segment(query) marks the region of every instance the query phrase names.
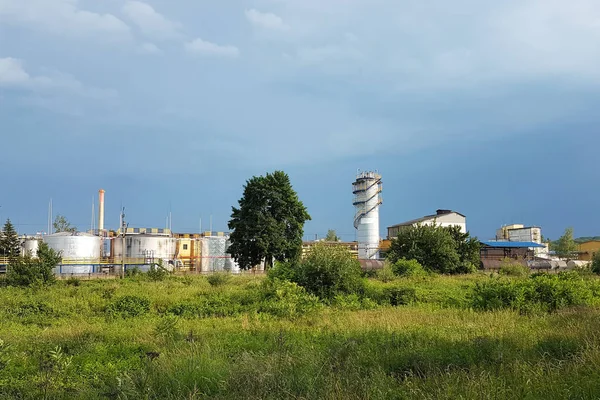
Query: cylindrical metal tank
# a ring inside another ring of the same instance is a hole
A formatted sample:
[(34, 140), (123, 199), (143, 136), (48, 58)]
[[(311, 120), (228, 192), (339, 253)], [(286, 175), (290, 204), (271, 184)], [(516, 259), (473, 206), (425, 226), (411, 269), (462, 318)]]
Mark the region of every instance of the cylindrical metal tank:
[[(137, 267), (144, 271), (148, 270), (151, 264), (156, 263), (161, 259), (165, 268), (169, 268), (173, 266), (176, 252), (176, 238), (159, 235), (137, 234), (133, 235), (126, 235), (125, 240), (125, 244), (126, 248), (125, 252), (126, 264), (141, 264)], [(122, 241), (122, 237), (116, 237), (111, 240), (113, 240), (111, 257), (114, 257), (115, 263), (123, 257)]]
[(357, 230), (357, 235), (359, 259), (377, 259), (379, 252), (379, 208), (382, 201), (381, 195), (382, 187), (381, 176), (375, 172), (363, 172), (358, 174), (353, 184), (354, 204), (356, 210), (354, 221), (354, 226)]
[(22, 241), (21, 248), (21, 252), (23, 256), (27, 254), (28, 254), (32, 257), (37, 257), (37, 252), (39, 245), (39, 239), (37, 238), (26, 238)]
[(99, 262), (101, 254), (101, 238), (87, 233), (79, 232), (72, 233), (70, 232), (61, 232), (43, 237), (43, 241), (52, 249), (60, 253), (62, 258), (62, 264), (55, 269), (55, 273), (68, 274), (85, 274), (94, 272), (94, 265)]
[(239, 265), (231, 257), (227, 252), (230, 245), (229, 237), (223, 236), (210, 236), (202, 238), (202, 255), (201, 272), (221, 272), (225, 271), (235, 273), (240, 273)]

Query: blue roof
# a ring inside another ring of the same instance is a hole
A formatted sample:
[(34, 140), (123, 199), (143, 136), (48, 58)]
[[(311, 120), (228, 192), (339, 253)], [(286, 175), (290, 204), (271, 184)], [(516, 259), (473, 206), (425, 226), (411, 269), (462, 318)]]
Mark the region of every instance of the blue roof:
[(525, 242), (503, 241), (482, 241), (481, 243), (485, 246), (491, 247), (502, 248), (540, 248), (545, 246), (541, 244), (533, 242)]

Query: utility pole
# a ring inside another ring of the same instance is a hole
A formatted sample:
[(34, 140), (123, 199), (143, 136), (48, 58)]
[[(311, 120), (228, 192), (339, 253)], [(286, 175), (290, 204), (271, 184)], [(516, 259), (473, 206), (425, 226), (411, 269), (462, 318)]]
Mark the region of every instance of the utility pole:
[(125, 215), (124, 210), (125, 208), (123, 206), (121, 214), (121, 228), (122, 250), (122, 257), (121, 274), (121, 278), (125, 278), (125, 256), (126, 252), (125, 239), (125, 235), (127, 226), (125, 222)]

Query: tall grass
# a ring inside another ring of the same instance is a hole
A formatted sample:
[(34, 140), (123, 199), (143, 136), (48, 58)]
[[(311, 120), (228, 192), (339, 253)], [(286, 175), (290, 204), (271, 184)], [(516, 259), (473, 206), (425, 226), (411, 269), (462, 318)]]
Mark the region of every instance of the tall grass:
[[(510, 308), (482, 312), (472, 309), (474, 288), (491, 280), (485, 274), (453, 277), (433, 276), (397, 279), (387, 283), (369, 279), (363, 296), (345, 296), (323, 303), (293, 284), (265, 283), (261, 277), (233, 277), (221, 286), (213, 287), (204, 276), (169, 277), (157, 282), (138, 277), (114, 281), (82, 281), (78, 287), (63, 282), (46, 289), (1, 288), (0, 293), (0, 398), (51, 399), (207, 399), (277, 399), (288, 398), (323, 399), (470, 398), (474, 399), (555, 398), (599, 398), (600, 390), (600, 310), (593, 305), (560, 308), (551, 313), (522, 314)], [(401, 300), (403, 292), (408, 300), (391, 305), (392, 294)]]

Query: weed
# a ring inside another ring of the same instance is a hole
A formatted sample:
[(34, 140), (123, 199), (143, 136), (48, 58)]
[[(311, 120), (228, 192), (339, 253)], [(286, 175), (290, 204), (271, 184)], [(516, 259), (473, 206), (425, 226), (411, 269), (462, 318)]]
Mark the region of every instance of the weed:
[(224, 285), (230, 280), (231, 276), (229, 273), (221, 272), (216, 272), (207, 276), (207, 280), (211, 286), (216, 287), (222, 286)]

